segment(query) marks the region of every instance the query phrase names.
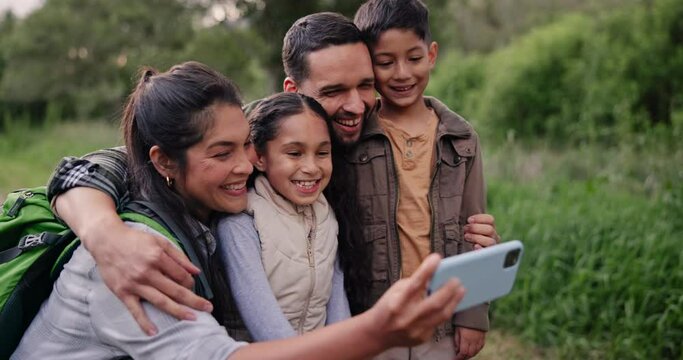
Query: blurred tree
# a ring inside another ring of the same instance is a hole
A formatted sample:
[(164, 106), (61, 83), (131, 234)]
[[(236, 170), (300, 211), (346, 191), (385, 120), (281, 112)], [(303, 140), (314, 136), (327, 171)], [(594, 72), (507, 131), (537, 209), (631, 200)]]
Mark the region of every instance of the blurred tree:
[[(11, 12), (7, 12), (3, 14), (0, 20), (0, 80), (2, 79), (6, 65), (7, 40), (16, 22), (15, 18)], [(9, 104), (0, 97), (0, 120), (4, 118), (6, 113), (10, 113)]]
[(230, 0), (213, 0), (214, 5), (228, 6), (237, 9), (254, 30), (263, 40), (267, 46), (262, 59), (263, 66), (268, 74), (269, 85), (270, 91), (281, 91), (284, 77), (281, 58), (282, 41), (286, 32), (297, 19), (309, 14), (322, 11), (329, 11), (341, 13), (351, 18), (363, 0), (306, 0), (288, 1)]
[(131, 76), (140, 65), (147, 64), (164, 68), (174, 62), (177, 54), (193, 36), (192, 21), (192, 8), (179, 2), (162, 0), (122, 0), (118, 1), (96, 0), (51, 0), (17, 25), (7, 43), (5, 56), (7, 63), (0, 87), (2, 97), (15, 103), (36, 104), (59, 103), (68, 114), (84, 117), (110, 114), (130, 87)]
[(266, 86), (271, 82), (264, 78), (264, 73), (260, 67), (259, 55), (265, 53), (266, 46), (260, 37), (250, 29), (224, 26), (224, 24), (218, 24), (210, 27), (199, 29), (192, 41), (188, 42), (177, 61), (194, 60), (199, 61), (226, 75), (239, 86), (246, 100), (253, 100), (268, 95), (272, 90)]

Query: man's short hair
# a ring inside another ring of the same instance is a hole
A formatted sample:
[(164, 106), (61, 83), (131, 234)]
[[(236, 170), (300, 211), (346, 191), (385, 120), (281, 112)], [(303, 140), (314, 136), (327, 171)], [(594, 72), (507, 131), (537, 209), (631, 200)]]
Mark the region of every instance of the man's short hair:
[(306, 60), (306, 56), (310, 53), (330, 46), (352, 44), (364, 41), (359, 30), (351, 20), (340, 14), (329, 12), (321, 12), (312, 14), (298, 19), (290, 28), (285, 35), (282, 52), (282, 58), (285, 74), (297, 82), (301, 82), (309, 76), (309, 65)]
[(355, 15), (354, 22), (361, 32), (367, 44), (372, 46), (376, 43), (383, 32), (392, 29), (400, 29), (411, 30), (422, 40), (428, 44), (431, 42), (431, 36), (428, 19), (429, 15), (428, 9), (422, 1), (418, 0), (369, 0), (360, 6)]

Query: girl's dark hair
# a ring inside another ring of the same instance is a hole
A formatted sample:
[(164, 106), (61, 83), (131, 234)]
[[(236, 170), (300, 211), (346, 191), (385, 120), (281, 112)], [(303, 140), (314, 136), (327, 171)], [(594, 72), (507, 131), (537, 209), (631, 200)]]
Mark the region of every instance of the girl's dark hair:
[[(351, 167), (345, 161), (345, 146), (337, 141), (335, 136), (330, 136), (333, 143), (332, 159), (333, 169), (333, 174), (324, 193), (336, 216), (339, 224), (339, 232), (338, 236), (340, 261), (345, 275), (345, 286), (352, 312), (356, 314), (366, 310), (370, 281), (370, 258), (363, 237), (359, 208), (357, 203), (355, 177)], [(257, 152), (264, 153), (267, 143), (277, 136), (281, 121), (287, 117), (302, 113), (308, 108), (325, 120), (328, 126), (328, 131), (333, 134), (332, 123), (321, 105), (312, 98), (298, 93), (278, 93), (261, 101), (253, 107), (247, 116), (250, 124), (251, 134), (251, 140)], [(251, 185), (257, 171), (250, 178)]]
[[(334, 170), (330, 182), (324, 192), (325, 196), (332, 207), (339, 223), (338, 244), (338, 251), (341, 267), (343, 271), (345, 288), (352, 315), (357, 315), (367, 310), (371, 304), (368, 305), (371, 282), (372, 261), (368, 246), (364, 239), (363, 226), (361, 219), (362, 212), (357, 198), (358, 190), (355, 169), (346, 161), (346, 152), (350, 149), (332, 136), (333, 145), (332, 160)], [(331, 122), (327, 122), (329, 129), (333, 131)]]
[(265, 152), (266, 144), (277, 137), (279, 133), (280, 124), (285, 118), (302, 113), (308, 109), (328, 123), (328, 117), (325, 111), (319, 103), (314, 99), (299, 93), (289, 92), (278, 93), (260, 101), (248, 115), (248, 119), (250, 126), (250, 135), (252, 143), (257, 152), (261, 153)]
[[(281, 92), (259, 101), (248, 113), (247, 117), (250, 127), (250, 139), (257, 153), (264, 154), (267, 144), (278, 136), (281, 123), (285, 118), (302, 113), (308, 109), (328, 123), (327, 114), (319, 103), (315, 100), (307, 96), (298, 93), (288, 92)], [(260, 172), (255, 169), (248, 181), (248, 186), (252, 187), (255, 179)]]
[[(181, 176), (185, 176), (187, 162), (186, 153), (189, 148), (202, 141), (205, 132), (212, 127), (214, 121), (213, 104), (232, 105), (238, 107), (242, 105), (237, 87), (226, 77), (202, 64), (195, 62), (187, 62), (174, 66), (166, 72), (160, 73), (151, 68), (143, 69), (138, 84), (129, 97), (123, 113), (122, 125), (128, 154), (129, 186), (135, 198), (145, 198), (159, 207), (173, 218), (188, 238), (194, 239), (201, 231), (191, 217), (187, 204), (156, 170), (149, 156), (149, 152), (152, 146), (157, 145), (165, 155), (178, 164)], [(221, 265), (216, 255), (205, 258), (200, 257), (201, 266), (208, 278), (212, 289), (217, 295), (226, 292), (227, 283), (218, 274), (222, 274)], [(223, 296), (215, 296), (213, 300), (215, 309), (214, 314), (221, 314)], [(203, 253), (196, 243), (192, 243), (198, 253)]]

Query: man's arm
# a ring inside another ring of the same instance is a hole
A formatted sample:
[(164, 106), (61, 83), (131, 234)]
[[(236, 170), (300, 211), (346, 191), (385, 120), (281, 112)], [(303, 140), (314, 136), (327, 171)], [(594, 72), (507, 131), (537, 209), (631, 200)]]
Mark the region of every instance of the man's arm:
[(83, 244), (93, 255), (100, 268), (104, 282), (126, 305), (145, 333), (151, 334), (157, 331), (140, 306), (140, 299), (146, 300), (174, 316), (183, 319), (191, 319), (195, 316), (181, 305), (186, 305), (199, 310), (210, 311), (212, 305), (186, 288), (193, 285), (191, 274), (200, 272), (183, 254), (161, 238), (126, 227), (117, 215), (117, 205), (127, 200), (125, 161), (125, 152), (121, 149), (108, 149), (91, 154), (82, 159), (68, 158), (62, 161), (50, 180), (48, 188), (55, 212), (80, 237)]

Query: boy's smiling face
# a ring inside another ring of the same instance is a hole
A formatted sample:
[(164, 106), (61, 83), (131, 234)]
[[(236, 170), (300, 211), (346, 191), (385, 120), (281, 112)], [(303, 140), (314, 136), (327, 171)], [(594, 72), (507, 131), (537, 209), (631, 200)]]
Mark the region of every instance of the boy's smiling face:
[(435, 63), (439, 46), (434, 42), (428, 45), (413, 31), (408, 29), (389, 29), (381, 34), (373, 48), (373, 66), (375, 77), (375, 85), (377, 90), (382, 96), (385, 105), (400, 108), (407, 108), (421, 101), (423, 93), (429, 81), (429, 74)]

